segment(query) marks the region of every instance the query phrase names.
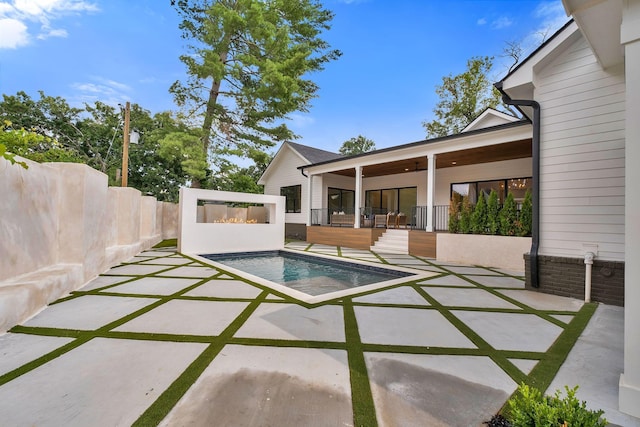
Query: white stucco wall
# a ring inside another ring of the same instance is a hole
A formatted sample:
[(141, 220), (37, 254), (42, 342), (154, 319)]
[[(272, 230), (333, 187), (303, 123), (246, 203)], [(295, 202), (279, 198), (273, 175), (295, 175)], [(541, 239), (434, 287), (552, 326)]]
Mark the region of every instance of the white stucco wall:
[(531, 245), (531, 237), (498, 236), (463, 234), (438, 233), (437, 238), (437, 260), (441, 262), (452, 262), (470, 265), (479, 265), (497, 268), (501, 268), (523, 273), (525, 269), (523, 254), (529, 252)]
[[(178, 248), (181, 253), (198, 255), (205, 254), (257, 251), (278, 250), (284, 248), (285, 197), (278, 196), (183, 188), (180, 191)], [(197, 222), (198, 200), (205, 201), (250, 203), (263, 204), (267, 210), (269, 223), (265, 224), (255, 223), (221, 223)]]
[[(141, 210), (141, 192), (130, 188), (107, 188), (107, 176), (83, 164), (67, 163), (40, 163), (24, 160), (30, 167), (26, 170), (0, 158), (0, 192), (3, 196), (0, 207), (0, 333), (32, 316), (49, 303), (82, 286), (92, 278), (158, 242), (164, 232), (156, 221), (157, 205), (155, 198), (146, 197)], [(176, 219), (164, 221), (168, 224), (175, 223)], [(141, 237), (140, 229), (146, 230)]]

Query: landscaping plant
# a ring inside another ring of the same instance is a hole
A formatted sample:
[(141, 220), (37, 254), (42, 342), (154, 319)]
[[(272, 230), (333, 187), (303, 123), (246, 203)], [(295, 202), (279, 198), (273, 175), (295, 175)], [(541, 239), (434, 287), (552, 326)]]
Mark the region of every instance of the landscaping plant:
[(527, 190), (523, 203), (519, 217), (518, 224), (518, 236), (530, 236), (532, 232), (532, 194), (530, 190)]
[(487, 204), (485, 200), (485, 196), (482, 191), (478, 196), (478, 201), (473, 211), (471, 218), (471, 226), (473, 234), (486, 234), (487, 214)]
[(498, 234), (500, 227), (499, 215), (500, 209), (499, 201), (497, 192), (492, 189), (489, 195), (487, 203), (487, 217), (486, 221), (487, 229), (487, 234), (494, 235)]
[(450, 200), (448, 229), (450, 233), (458, 233), (459, 231), (461, 199), (460, 194), (454, 192), (451, 201)]
[(472, 207), (467, 196), (464, 196), (462, 199), (460, 216), (459, 227), (459, 232), (465, 234), (470, 234), (472, 231), (471, 221), (472, 211)]
[(500, 234), (507, 236), (512, 236), (516, 235), (517, 225), (516, 223), (517, 219), (517, 207), (512, 193), (509, 193), (506, 199), (503, 207), (500, 212), (499, 219), (500, 217)]
[(538, 389), (521, 384), (518, 389), (516, 395), (507, 402), (508, 408), (508, 419), (513, 427), (558, 427), (562, 426), (581, 427), (598, 427), (607, 425), (606, 419), (602, 418), (604, 411), (600, 410), (596, 411), (587, 409), (585, 401), (579, 401), (575, 396), (578, 386), (571, 389), (565, 385), (566, 396), (562, 399), (560, 390), (556, 390), (554, 396), (544, 396)]

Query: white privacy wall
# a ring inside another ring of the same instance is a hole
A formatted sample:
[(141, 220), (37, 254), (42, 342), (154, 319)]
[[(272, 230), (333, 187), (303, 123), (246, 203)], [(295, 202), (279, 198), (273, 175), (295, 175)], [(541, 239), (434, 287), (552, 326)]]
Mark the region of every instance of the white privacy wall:
[[(183, 253), (196, 255), (205, 254), (278, 250), (284, 248), (285, 212), (285, 197), (268, 195), (185, 188), (180, 189), (178, 244), (178, 250)], [(263, 204), (268, 212), (269, 223), (265, 224), (257, 223), (215, 223), (197, 222), (197, 209), (199, 200), (204, 201), (247, 203)]]
[(535, 76), (535, 99), (541, 104), (541, 169), (540, 184), (541, 254), (559, 256), (582, 257), (584, 253), (583, 243), (597, 243), (599, 259), (624, 261), (625, 167), (625, 88), (624, 70), (622, 65), (605, 70), (600, 66), (584, 38), (580, 36), (561, 54)]

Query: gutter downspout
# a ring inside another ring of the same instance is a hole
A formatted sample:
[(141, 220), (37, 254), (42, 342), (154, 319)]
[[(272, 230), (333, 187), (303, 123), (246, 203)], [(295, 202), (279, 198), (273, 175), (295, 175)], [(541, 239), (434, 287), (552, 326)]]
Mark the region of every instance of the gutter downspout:
[(502, 95), (502, 101), (508, 105), (532, 107), (534, 115), (532, 123), (533, 127), (532, 144), (532, 175), (533, 180), (532, 191), (532, 243), (530, 251), (530, 262), (531, 284), (534, 288), (539, 288), (538, 256), (539, 242), (539, 218), (540, 214), (539, 193), (540, 157), (540, 104), (534, 100), (514, 100), (510, 98), (503, 89), (503, 81), (493, 84)]
[(304, 167), (299, 167), (299, 171), (300, 170), (302, 175), (306, 178), (308, 178), (308, 174), (307, 176), (304, 172)]

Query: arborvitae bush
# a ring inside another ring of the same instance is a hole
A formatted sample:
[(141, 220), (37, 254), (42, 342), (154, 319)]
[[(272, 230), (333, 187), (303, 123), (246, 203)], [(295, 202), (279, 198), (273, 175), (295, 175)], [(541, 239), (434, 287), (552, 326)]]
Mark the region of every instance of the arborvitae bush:
[(500, 227), (500, 223), (499, 216), (500, 208), (498, 196), (497, 192), (493, 189), (489, 195), (487, 206), (487, 234), (494, 235), (498, 234)]
[(487, 212), (487, 206), (484, 193), (480, 192), (477, 203), (473, 211), (471, 218), (471, 227), (474, 234), (486, 234)]
[(450, 233), (459, 233), (460, 213), (461, 197), (459, 193), (454, 192), (451, 201), (450, 200), (448, 229)]
[(462, 200), (461, 207), (459, 226), (459, 232), (465, 234), (469, 234), (472, 232), (471, 219), (472, 213), (472, 209), (471, 205), (467, 196), (464, 196)]
[(500, 234), (507, 236), (512, 236), (516, 235), (517, 227), (517, 207), (512, 193), (509, 193), (506, 199), (503, 207), (500, 212), (499, 219), (500, 217)]
[(532, 194), (530, 190), (527, 190), (521, 209), (518, 221), (518, 236), (530, 236), (532, 232)]

